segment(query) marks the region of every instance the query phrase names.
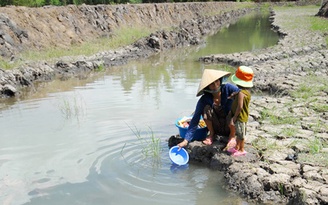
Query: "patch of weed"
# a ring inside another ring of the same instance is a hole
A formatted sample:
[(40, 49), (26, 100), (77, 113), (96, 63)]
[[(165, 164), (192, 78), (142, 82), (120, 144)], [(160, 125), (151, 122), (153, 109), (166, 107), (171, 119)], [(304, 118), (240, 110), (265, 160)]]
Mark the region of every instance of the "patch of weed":
[(147, 157), (151, 157), (155, 159), (159, 159), (162, 149), (160, 145), (161, 141), (160, 138), (155, 137), (154, 133), (150, 127), (148, 127), (150, 131), (145, 134), (149, 136), (144, 137), (141, 131), (142, 130), (137, 129), (137, 127), (134, 127), (134, 129), (128, 125), (127, 125), (134, 134), (140, 143), (140, 145), (142, 148), (142, 153), (147, 159)]
[(293, 137), (299, 132), (298, 129), (291, 127), (287, 127), (289, 128), (283, 128), (281, 134), (287, 137)]
[(300, 119), (296, 117), (290, 115), (290, 113), (278, 111), (273, 111), (276, 109), (269, 109), (271, 110), (264, 108), (266, 109), (261, 110), (260, 114), (261, 116), (261, 120), (269, 120), (270, 123), (274, 125), (289, 124), (295, 124), (300, 121)]
[(303, 153), (299, 153), (298, 156), (298, 160), (296, 161), (303, 163), (312, 164), (318, 166), (328, 167), (328, 153), (326, 152), (322, 152), (320, 153), (311, 154)]

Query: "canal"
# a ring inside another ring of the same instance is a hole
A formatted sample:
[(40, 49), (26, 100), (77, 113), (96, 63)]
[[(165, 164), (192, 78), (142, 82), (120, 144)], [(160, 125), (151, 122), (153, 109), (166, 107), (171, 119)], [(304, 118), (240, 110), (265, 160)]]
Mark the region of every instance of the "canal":
[(39, 85), (36, 92), (27, 93), (20, 100), (8, 100), (0, 106), (0, 203), (5, 205), (84, 204), (100, 205), (133, 204), (137, 205), (158, 204), (249, 204), (236, 194), (225, 189), (224, 177), (222, 173), (207, 168), (200, 164), (190, 162), (186, 169), (178, 169), (173, 166), (168, 156), (167, 138), (179, 132), (174, 123), (177, 118), (190, 115), (193, 111), (197, 103), (196, 93), (203, 69), (208, 68), (235, 71), (226, 65), (203, 64), (197, 60), (201, 56), (219, 53), (228, 53), (255, 50), (275, 45), (279, 36), (271, 30), (268, 14), (255, 13), (247, 16), (206, 38), (206, 44), (202, 45), (167, 51), (146, 59), (130, 62), (125, 65), (106, 69), (106, 71), (96, 73), (83, 80), (73, 79), (65, 81), (53, 81)]

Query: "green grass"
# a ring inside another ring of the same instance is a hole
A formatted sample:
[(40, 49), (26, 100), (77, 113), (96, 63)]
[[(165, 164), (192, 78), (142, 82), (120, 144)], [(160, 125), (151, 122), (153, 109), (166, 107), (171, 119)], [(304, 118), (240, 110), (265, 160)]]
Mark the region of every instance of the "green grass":
[(269, 124), (276, 125), (289, 124), (291, 125), (296, 124), (301, 121), (300, 120), (300, 119), (296, 117), (293, 117), (290, 113), (284, 112), (280, 110), (272, 109), (268, 109), (264, 108), (260, 113), (261, 117), (261, 120), (267, 120), (271, 123)]
[(81, 55), (90, 56), (96, 53), (103, 51), (115, 49), (131, 44), (141, 38), (149, 35), (151, 33), (147, 29), (141, 28), (133, 28), (123, 27), (125, 28), (120, 28), (114, 31), (114, 33), (111, 37), (107, 37), (99, 38), (93, 41), (87, 42), (80, 45), (74, 45), (70, 48), (68, 50), (64, 50), (59, 48), (54, 48), (46, 50), (42, 52), (37, 52), (35, 51), (23, 53), (23, 58), (30, 60), (37, 60), (46, 59), (59, 58), (65, 56), (76, 56)]
[(316, 137), (314, 139), (310, 140), (309, 141), (308, 146), (310, 151), (309, 151), (311, 154), (315, 154), (319, 153), (322, 149), (324, 145), (323, 146), (323, 141), (320, 139)]
[(328, 32), (328, 19), (320, 17), (315, 16), (313, 17), (309, 17), (311, 20), (311, 29), (315, 31)]
[(7, 60), (3, 59), (4, 58), (0, 59), (0, 67), (6, 69), (11, 69), (20, 65), (24, 62), (29, 61), (39, 61), (43, 60), (48, 61), (54, 60), (67, 56), (73, 57), (76, 56), (90, 56), (103, 51), (112, 50), (129, 45), (142, 38), (150, 35), (151, 31), (150, 29), (139, 27), (122, 27), (115, 30), (111, 36), (107, 37), (98, 38), (92, 41), (86, 42), (79, 44), (72, 45), (69, 49), (57, 48), (54, 47), (46, 49), (40, 50), (31, 50), (21, 53), (19, 58), (22, 60), (15, 62), (11, 63)]
[(309, 125), (310, 130), (311, 130), (317, 133), (320, 132), (326, 132), (324, 131), (328, 130), (328, 125), (324, 122), (319, 119), (318, 118), (315, 122), (311, 122), (313, 123)]
[[(305, 6), (297, 6), (293, 4), (288, 5), (287, 3), (285, 6), (273, 6), (274, 10), (282, 12), (282, 15), (286, 18), (282, 26), (291, 29), (300, 29), (298, 28), (307, 29), (311, 29), (312, 22), (311, 18), (319, 11), (320, 6), (311, 5)], [(294, 16), (289, 15), (292, 13), (296, 13), (295, 14)], [(301, 14), (303, 15), (298, 15)]]
[(0, 68), (3, 69), (7, 70), (11, 69), (15, 67), (17, 67), (23, 62), (19, 60), (20, 61), (16, 61), (10, 62), (7, 60), (0, 56)]
[(314, 31), (318, 31), (324, 33), (326, 36), (325, 41), (326, 39), (326, 44), (328, 44), (328, 19), (326, 18), (319, 17), (315, 16), (316, 17), (309, 17), (310, 19), (311, 25), (311, 29)]
[(96, 70), (97, 72), (101, 72), (105, 70), (105, 68), (103, 64), (100, 64), (97, 68)]
[(328, 153), (326, 152), (320, 152), (322, 153), (311, 154), (305, 153), (301, 153), (298, 155), (298, 159), (297, 161), (301, 163), (312, 164), (316, 166), (324, 167), (328, 167)]
[(252, 142), (252, 146), (258, 150), (263, 151), (267, 151), (279, 149), (281, 147), (276, 143), (276, 139), (275, 141), (270, 141), (269, 143), (269, 140), (268, 140), (264, 137), (259, 136), (257, 139)]
[(280, 183), (278, 185), (278, 189), (280, 193), (281, 196), (285, 195), (285, 191), (284, 184)]
[[(155, 136), (151, 128), (149, 126), (149, 131), (144, 134), (140, 130), (135, 127), (134, 128), (134, 129), (128, 125), (127, 125), (136, 137), (137, 138), (139, 143), (140, 143), (141, 151), (144, 157), (146, 158), (150, 157), (154, 159), (160, 159), (160, 155), (162, 150), (161, 146), (161, 142), (160, 138), (155, 137)], [(122, 152), (125, 146), (125, 144), (121, 151)], [(145, 136), (142, 135), (147, 135)]]
[(326, 140), (323, 139), (318, 137), (313, 137), (315, 138), (309, 139), (306, 143), (305, 141), (305, 145), (308, 149), (308, 151), (299, 153), (297, 162), (311, 164), (318, 166), (322, 166), (327, 167), (328, 165), (328, 152), (323, 151), (323, 148), (328, 148), (328, 144)]
[(260, 153), (269, 152), (269, 153), (276, 150), (282, 150), (287, 148), (291, 148), (297, 144), (301, 143), (300, 142), (300, 140), (295, 139), (288, 142), (288, 144), (284, 143), (286, 144), (278, 143), (280, 140), (273, 139), (271, 138), (267, 138), (262, 136), (258, 136), (257, 139), (253, 140), (251, 143), (254, 148), (258, 150), (259, 150)]
[(298, 129), (292, 127), (290, 128), (283, 128), (281, 134), (287, 137), (293, 137), (298, 133), (299, 133)]
[(299, 154), (298, 159), (299, 162), (314, 164), (320, 166), (328, 166), (328, 152), (323, 151), (323, 148), (328, 148), (328, 144), (327, 140), (325, 140), (316, 136), (313, 138), (308, 140), (305, 145), (306, 145), (308, 149), (308, 153), (304, 153), (304, 152)]
[(291, 96), (297, 98), (301, 98), (306, 100), (310, 98), (313, 94), (313, 93), (317, 91), (315, 87), (313, 86), (308, 86), (308, 84), (304, 83), (302, 83), (297, 89), (291, 92)]
[(299, 81), (303, 82), (298, 86), (298, 88), (290, 93), (292, 97), (299, 98), (306, 100), (310, 99), (310, 97), (318, 95), (319, 97), (320, 95), (319, 91), (320, 92), (324, 92), (328, 93), (328, 81), (324, 78), (321, 76), (316, 76), (309, 73), (310, 74), (305, 77), (301, 78)]
[[(303, 104), (302, 109), (305, 113), (304, 114), (308, 116), (319, 115), (325, 112), (328, 112), (328, 106), (324, 99), (328, 92), (328, 81), (321, 76), (315, 76), (310, 74), (302, 78), (298, 81), (302, 82), (298, 87), (298, 88), (290, 92), (290, 96), (294, 98), (299, 105)], [(317, 132), (321, 132), (328, 129), (328, 125), (318, 119), (316, 122), (312, 122), (309, 127), (312, 131)], [(289, 107), (293, 107), (293, 104), (290, 104)]]
[(319, 113), (328, 112), (328, 105), (326, 104), (318, 103), (314, 103), (310, 105), (310, 109), (311, 108), (315, 111)]

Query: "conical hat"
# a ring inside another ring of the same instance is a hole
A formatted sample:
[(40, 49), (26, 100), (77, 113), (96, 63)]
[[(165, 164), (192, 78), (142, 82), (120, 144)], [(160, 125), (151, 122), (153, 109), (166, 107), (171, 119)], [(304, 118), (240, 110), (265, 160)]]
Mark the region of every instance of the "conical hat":
[(200, 83), (199, 86), (197, 93), (197, 97), (203, 94), (203, 89), (205, 88), (212, 83), (220, 78), (225, 76), (230, 75), (230, 72), (223, 71), (210, 69), (205, 69), (203, 72), (202, 78)]

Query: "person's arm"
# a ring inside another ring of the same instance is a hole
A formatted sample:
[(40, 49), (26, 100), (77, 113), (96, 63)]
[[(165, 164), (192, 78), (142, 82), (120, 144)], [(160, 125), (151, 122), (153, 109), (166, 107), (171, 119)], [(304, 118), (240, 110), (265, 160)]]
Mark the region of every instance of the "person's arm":
[(188, 145), (189, 141), (185, 139), (180, 143), (178, 144), (179, 148), (179, 149), (184, 147)]
[(229, 95), (228, 93), (229, 96), (233, 96), (234, 94), (239, 92), (241, 90), (235, 85), (231, 84), (230, 83), (228, 87), (228, 91)]
[(221, 99), (221, 104), (223, 107), (226, 114), (228, 114), (231, 108), (232, 103), (233, 101), (234, 100), (229, 97), (234, 93), (238, 93), (240, 89), (235, 85), (228, 83), (223, 85), (221, 92), (222, 90)]
[(209, 99), (207, 96), (202, 96), (197, 103), (195, 111), (190, 123), (184, 139), (181, 143), (178, 144), (179, 148), (187, 146), (190, 141), (192, 141), (195, 132), (196, 132), (199, 122), (200, 119), (203, 112), (204, 108), (206, 104)]
[(246, 95), (241, 92), (239, 92), (237, 97), (238, 99), (238, 104), (236, 110), (234, 114), (234, 116), (232, 116), (232, 121), (235, 122), (236, 122), (237, 119), (243, 107), (243, 100), (245, 96)]
[(193, 116), (189, 124), (189, 126), (187, 132), (186, 132), (184, 140), (180, 143), (177, 145), (181, 148), (187, 146), (189, 142), (193, 139), (194, 134), (197, 129), (197, 128), (200, 118), (201, 113), (199, 111), (199, 107), (201, 107), (197, 105)]

